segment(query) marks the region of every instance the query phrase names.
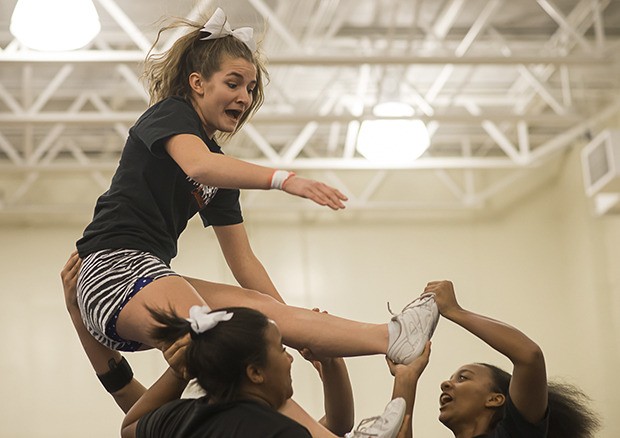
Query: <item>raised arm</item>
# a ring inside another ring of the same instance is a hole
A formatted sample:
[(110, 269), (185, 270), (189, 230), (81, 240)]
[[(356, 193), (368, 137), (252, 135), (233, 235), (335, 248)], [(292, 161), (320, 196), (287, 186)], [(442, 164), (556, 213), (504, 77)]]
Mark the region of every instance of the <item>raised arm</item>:
[(118, 406), (126, 413), (146, 390), (144, 386), (134, 378), (129, 366), (120, 353), (104, 346), (92, 337), (85, 327), (81, 317), (77, 302), (77, 278), (81, 262), (77, 252), (73, 252), (66, 263), (61, 272), (66, 307), (83, 348), (95, 372), (106, 388), (111, 394)]
[(321, 370), (320, 375), (323, 383), (325, 416), (320, 421), (323, 425), (337, 435), (342, 435), (352, 429), (354, 425), (354, 401), (352, 388), (344, 358), (339, 357), (337, 358), (325, 358), (320, 362)]
[[(217, 153), (210, 152), (205, 144), (199, 137), (189, 134), (180, 134), (171, 137), (166, 144), (166, 151), (188, 176), (199, 183), (216, 187), (246, 189), (271, 189), (275, 169), (260, 166)], [(338, 190), (320, 182), (292, 175), (286, 181), (281, 183), (281, 189), (290, 194), (311, 200), (320, 205), (329, 207), (335, 210), (345, 208), (343, 201), (348, 199)]]
[[(340, 357), (328, 357), (315, 355), (309, 348), (300, 349), (300, 354), (313, 365), (319, 374), (323, 385), (325, 415), (318, 422), (324, 426), (334, 434), (341, 436), (350, 431), (354, 425), (354, 400), (352, 388), (345, 361)], [(317, 307), (312, 310), (316, 312), (322, 312)], [(328, 313), (324, 311), (321, 313)]]
[(429, 340), (426, 344), (422, 354), (408, 365), (396, 364), (386, 357), (386, 360), (391, 373), (394, 377), (392, 399), (400, 397), (404, 398), (406, 403), (405, 419), (403, 421), (403, 425), (397, 438), (413, 438), (413, 410), (414, 408), (418, 382), (429, 361), (431, 349), (431, 343)]
[(545, 362), (543, 353), (539, 346), (519, 330), (503, 322), (463, 309), (458, 303), (455, 296), (453, 285), (450, 281), (432, 281), (426, 286), (424, 293), (434, 293), (436, 303), (442, 316), (454, 322), (482, 340), (494, 349), (508, 358), (513, 363), (513, 370), (509, 390), (510, 396), (515, 406), (527, 421), (534, 423), (542, 419), (547, 408), (547, 380)]
[(123, 421), (121, 428), (121, 438), (134, 438), (136, 435), (136, 430), (138, 422), (143, 416), (169, 402), (180, 398), (188, 384), (189, 378), (185, 370), (185, 350), (190, 340), (188, 335), (179, 339), (163, 351), (164, 357), (170, 366), (154, 384), (147, 390), (142, 395), (128, 412)]
[(230, 269), (238, 283), (245, 288), (255, 290), (271, 296), (280, 302), (285, 303), (283, 299), (277, 290), (264, 267), (260, 261), (255, 255), (250, 245), (244, 225), (242, 223), (233, 225), (213, 227), (224, 256)]
[(300, 352), (304, 358), (310, 361), (318, 372), (323, 385), (325, 414), (318, 422), (337, 436), (341, 436), (350, 431), (354, 425), (354, 401), (352, 389), (346, 365), (343, 358), (320, 357), (314, 356), (310, 350), (303, 348)]

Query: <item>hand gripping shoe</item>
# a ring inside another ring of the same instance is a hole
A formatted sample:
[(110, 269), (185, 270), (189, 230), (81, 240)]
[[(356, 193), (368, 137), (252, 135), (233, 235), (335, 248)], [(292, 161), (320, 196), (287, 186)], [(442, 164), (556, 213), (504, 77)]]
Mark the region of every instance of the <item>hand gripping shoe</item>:
[(388, 324), (389, 338), (389, 343), (387, 353), (388, 358), (396, 363), (404, 364), (408, 364), (421, 355), (426, 343), (432, 336), (439, 320), (439, 312), (434, 298), (434, 294), (427, 294), (419, 297), (404, 307), (400, 314), (395, 315), (390, 311), (394, 316)]

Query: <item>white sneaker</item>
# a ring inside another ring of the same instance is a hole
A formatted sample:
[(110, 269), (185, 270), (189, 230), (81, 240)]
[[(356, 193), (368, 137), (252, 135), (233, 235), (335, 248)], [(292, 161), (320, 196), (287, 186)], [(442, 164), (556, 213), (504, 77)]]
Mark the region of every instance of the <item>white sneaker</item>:
[(400, 314), (394, 316), (388, 324), (389, 340), (387, 355), (393, 362), (403, 364), (408, 364), (418, 357), (423, 351), (426, 343), (432, 336), (439, 320), (439, 312), (434, 298), (434, 294), (429, 294), (420, 296), (415, 300), (404, 307)]
[(362, 420), (354, 431), (345, 434), (345, 438), (363, 438), (367, 437), (386, 438), (395, 438), (400, 430), (405, 415), (406, 403), (404, 398), (395, 398), (389, 402), (381, 416), (372, 417)]

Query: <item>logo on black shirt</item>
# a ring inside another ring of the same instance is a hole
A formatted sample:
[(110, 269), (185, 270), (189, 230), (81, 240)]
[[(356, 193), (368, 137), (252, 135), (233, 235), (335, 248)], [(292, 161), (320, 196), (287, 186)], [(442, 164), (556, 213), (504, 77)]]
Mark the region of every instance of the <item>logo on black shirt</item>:
[(213, 198), (217, 192), (218, 188), (209, 186), (203, 185), (195, 181), (191, 178), (187, 177), (188, 181), (195, 187), (191, 192), (198, 205), (199, 210), (202, 210)]

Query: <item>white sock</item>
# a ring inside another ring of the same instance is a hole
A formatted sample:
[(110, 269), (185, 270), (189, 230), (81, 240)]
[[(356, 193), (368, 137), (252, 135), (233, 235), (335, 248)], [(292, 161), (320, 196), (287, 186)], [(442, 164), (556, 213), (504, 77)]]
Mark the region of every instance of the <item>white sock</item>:
[(390, 320), (387, 325), (388, 327), (388, 348), (391, 347), (400, 334), (401, 332), (401, 328), (400, 323), (395, 320)]

